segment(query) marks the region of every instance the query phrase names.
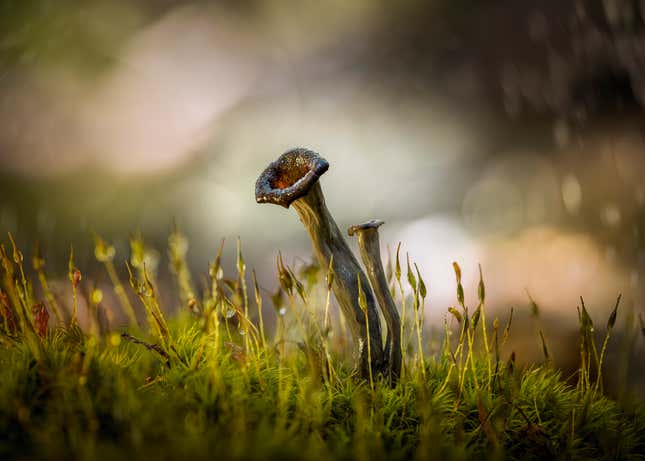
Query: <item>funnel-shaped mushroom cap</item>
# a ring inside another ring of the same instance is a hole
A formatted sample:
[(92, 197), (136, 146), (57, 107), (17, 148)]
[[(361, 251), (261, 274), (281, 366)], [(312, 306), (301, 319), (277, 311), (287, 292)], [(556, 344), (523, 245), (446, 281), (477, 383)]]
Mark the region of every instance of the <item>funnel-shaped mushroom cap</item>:
[(358, 232), (370, 229), (378, 229), (385, 221), (377, 219), (373, 219), (366, 222), (348, 227), (348, 234), (351, 236)]
[(292, 202), (307, 194), (311, 188), (326, 171), (329, 167), (329, 163), (315, 152), (304, 148), (295, 148), (286, 152), (268, 166), (259, 177), (256, 183), (255, 194), (257, 203), (272, 203), (288, 208)]

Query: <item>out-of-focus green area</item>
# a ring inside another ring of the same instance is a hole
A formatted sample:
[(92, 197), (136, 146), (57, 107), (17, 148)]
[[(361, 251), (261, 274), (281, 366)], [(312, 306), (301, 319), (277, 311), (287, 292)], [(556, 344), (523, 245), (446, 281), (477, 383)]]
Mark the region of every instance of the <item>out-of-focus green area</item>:
[(116, 244), (117, 254), (125, 258), (128, 234), (140, 230), (150, 244), (163, 249), (174, 220), (190, 237), (190, 264), (203, 272), (221, 237), (243, 237), (248, 263), (258, 269), (261, 283), (273, 284), (273, 259), (279, 249), (291, 260), (310, 256), (310, 244), (294, 212), (254, 203), (253, 184), (265, 165), (291, 146), (303, 145), (319, 151), (332, 164), (322, 183), (330, 208), (342, 228), (373, 217), (384, 218), (383, 248), (401, 241), (428, 279), (432, 305), (441, 311), (455, 300), (450, 262), (460, 260), (466, 282), (475, 287), (477, 262), (484, 267), (492, 306), (528, 306), (528, 290), (548, 312), (574, 320), (578, 295), (585, 295), (591, 311), (605, 317), (619, 291), (629, 309), (642, 312), (645, 269), (645, 145), (643, 117), (645, 90), (645, 12), (639, 1), (448, 1), (284, 3), (262, 0), (242, 2), (108, 1), (4, 1), (0, 2), (0, 230), (13, 231), (23, 248), (40, 241), (52, 272), (64, 278), (69, 243), (76, 243), (78, 265), (92, 264), (91, 232), (97, 232)]
[(66, 67), (87, 77), (106, 71), (114, 62), (115, 57), (122, 45), (145, 24), (147, 14), (139, 7), (134, 7), (132, 2), (120, 1), (97, 1), (83, 2), (72, 0), (52, 1), (42, 0), (28, 1), (4, 0), (0, 5), (0, 28), (3, 32), (3, 39), (0, 48), (2, 52), (2, 62), (5, 72), (17, 67), (36, 69)]

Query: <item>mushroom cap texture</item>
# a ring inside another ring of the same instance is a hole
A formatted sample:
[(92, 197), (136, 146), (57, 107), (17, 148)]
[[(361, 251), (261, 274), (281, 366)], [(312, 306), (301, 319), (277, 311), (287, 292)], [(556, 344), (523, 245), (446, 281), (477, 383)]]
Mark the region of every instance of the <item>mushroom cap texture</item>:
[(292, 202), (307, 194), (311, 188), (329, 168), (329, 163), (316, 152), (303, 148), (294, 148), (284, 153), (266, 168), (257, 179), (255, 189), (256, 202), (276, 204), (288, 208)]
[(373, 219), (360, 224), (353, 225), (348, 228), (348, 234), (351, 236), (358, 232), (370, 229), (378, 229), (381, 225), (385, 223), (383, 220)]

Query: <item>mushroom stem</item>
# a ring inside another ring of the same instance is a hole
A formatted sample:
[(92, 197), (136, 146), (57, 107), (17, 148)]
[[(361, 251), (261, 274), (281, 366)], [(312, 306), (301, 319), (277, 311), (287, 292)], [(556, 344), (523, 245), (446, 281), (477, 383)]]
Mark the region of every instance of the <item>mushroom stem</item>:
[[(314, 250), (321, 267), (328, 267), (333, 254), (332, 269), (334, 273), (333, 290), (337, 300), (349, 325), (352, 335), (357, 342), (360, 371), (363, 377), (369, 376), (367, 341), (370, 340), (371, 367), (373, 371), (380, 371), (384, 364), (384, 355), (381, 337), (381, 328), (375, 301), (367, 279), (358, 262), (349, 248), (337, 225), (326, 206), (320, 185), (316, 182), (306, 195), (292, 202), (312, 241)], [(364, 292), (367, 306), (367, 319), (358, 302), (358, 288), (357, 277), (360, 277), (362, 290)], [(366, 323), (370, 325), (368, 332)]]
[(349, 236), (356, 234), (358, 238), (358, 243), (362, 259), (366, 269), (368, 277), (384, 316), (388, 331), (386, 340), (385, 353), (389, 369), (390, 378), (392, 382), (396, 381), (400, 375), (402, 360), (400, 329), (401, 324), (400, 317), (389, 290), (383, 268), (381, 258), (378, 228), (384, 222), (379, 220), (373, 220), (362, 224), (353, 226), (348, 229)]
[[(293, 205), (311, 238), (316, 255), (321, 267), (331, 266), (334, 274), (332, 288), (349, 326), (358, 350), (359, 371), (366, 380), (372, 371), (380, 372), (386, 362), (382, 343), (380, 322), (375, 300), (367, 278), (343, 237), (337, 225), (326, 206), (323, 194), (318, 180), (327, 170), (329, 166), (328, 162), (313, 151), (302, 148), (296, 148), (286, 152), (268, 166), (257, 180), (255, 194), (257, 203), (271, 203), (288, 208)], [(366, 311), (362, 310), (359, 300), (358, 280), (364, 294)], [(369, 339), (369, 354), (367, 347)]]

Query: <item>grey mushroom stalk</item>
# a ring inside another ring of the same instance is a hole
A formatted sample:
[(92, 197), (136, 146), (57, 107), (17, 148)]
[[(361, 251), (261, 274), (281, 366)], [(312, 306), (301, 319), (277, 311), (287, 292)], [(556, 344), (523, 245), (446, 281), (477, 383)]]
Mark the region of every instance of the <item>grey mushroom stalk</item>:
[(348, 230), (349, 236), (358, 236), (358, 243), (362, 259), (370, 282), (382, 311), (387, 327), (387, 334), (385, 350), (389, 373), (391, 381), (395, 382), (400, 377), (402, 358), (400, 335), (401, 321), (388, 287), (381, 259), (378, 229), (384, 222), (380, 220), (371, 220), (362, 224), (351, 226)]
[[(272, 203), (288, 208), (293, 205), (310, 236), (316, 256), (321, 267), (328, 267), (331, 261), (334, 274), (332, 289), (349, 326), (357, 348), (358, 362), (360, 373), (366, 379), (369, 375), (369, 366), (367, 341), (370, 341), (371, 368), (373, 372), (382, 371), (386, 361), (381, 338), (381, 327), (374, 297), (367, 279), (358, 262), (349, 248), (330, 212), (327, 208), (322, 190), (318, 180), (329, 168), (328, 162), (313, 151), (302, 148), (296, 148), (286, 152), (268, 166), (257, 180), (255, 193), (257, 203)], [(358, 278), (360, 279), (367, 306), (367, 317), (359, 305)]]

